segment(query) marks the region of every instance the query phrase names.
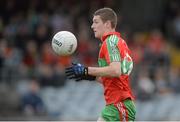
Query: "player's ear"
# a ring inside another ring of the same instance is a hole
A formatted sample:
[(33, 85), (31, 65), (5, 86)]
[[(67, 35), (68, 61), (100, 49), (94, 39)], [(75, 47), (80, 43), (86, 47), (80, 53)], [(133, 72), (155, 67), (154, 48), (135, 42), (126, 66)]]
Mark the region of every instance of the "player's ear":
[(111, 27), (111, 23), (108, 19), (105, 23), (105, 25), (108, 29), (109, 28)]

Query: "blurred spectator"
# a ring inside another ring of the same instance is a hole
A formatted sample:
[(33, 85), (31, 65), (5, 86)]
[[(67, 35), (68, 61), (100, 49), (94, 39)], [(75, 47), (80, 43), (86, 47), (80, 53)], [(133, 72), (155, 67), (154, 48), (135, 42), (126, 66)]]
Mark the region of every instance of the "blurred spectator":
[(172, 67), (170, 73), (170, 88), (176, 93), (180, 93), (180, 68), (176, 67)]
[(22, 62), (22, 54), (21, 50), (16, 47), (15, 46), (15, 45), (9, 42), (8, 44), (7, 40), (2, 40), (1, 45), (1, 55), (3, 63), (1, 75), (2, 81), (6, 81), (6, 82), (11, 84), (15, 80), (19, 79), (20, 78), (19, 74), (20, 75), (18, 70), (17, 70), (20, 65)]
[(40, 57), (39, 58), (42, 64), (51, 65), (52, 65), (56, 63), (57, 63), (57, 57), (53, 51), (51, 47), (50, 42), (44, 42), (41, 46), (40, 51), (39, 49)]
[(26, 44), (23, 58), (23, 62), (21, 66), (23, 72), (20, 73), (27, 75), (26, 76), (26, 77), (29, 76), (34, 76), (36, 73), (35, 69), (37, 64), (39, 61), (39, 54), (37, 50), (37, 46), (35, 42), (35, 40), (29, 40)]
[(155, 87), (156, 87), (154, 83), (151, 78), (150, 79), (149, 73), (147, 69), (148, 68), (143, 67), (143, 68), (139, 73), (137, 81), (138, 80), (137, 88), (138, 88), (137, 92), (138, 90), (137, 98), (141, 100), (149, 100), (153, 98), (155, 91)]
[(165, 78), (166, 71), (162, 68), (160, 66), (160, 68), (156, 70), (155, 74), (155, 78), (154, 81), (156, 85), (157, 89), (157, 93), (160, 94), (168, 94), (172, 92), (169, 85), (168, 80), (170, 80)]
[[(55, 87), (63, 86), (65, 83), (65, 77), (64, 73), (60, 72), (59, 73), (57, 69), (56, 70), (56, 66), (51, 66), (43, 64), (41, 65), (39, 65), (38, 68), (38, 74), (39, 74), (38, 76), (40, 84), (42, 87), (52, 86)], [(59, 68), (61, 67), (57, 67), (58, 68)]]
[(168, 52), (169, 51), (168, 47), (165, 42), (166, 41), (163, 36), (161, 32), (158, 30), (153, 30), (150, 34), (149, 39), (148, 37), (147, 43), (145, 49), (144, 58), (143, 60), (146, 65), (149, 65), (150, 69), (149, 69), (151, 73), (150, 75), (153, 79), (154, 75), (156, 69), (157, 70), (158, 68), (163, 66), (164, 68), (167, 72), (164, 72), (168, 74), (170, 63), (170, 58)]
[(34, 39), (38, 42), (36, 42), (38, 46), (39, 49), (41, 47), (43, 43), (47, 42), (50, 38), (51, 36), (50, 37), (51, 33), (50, 28), (48, 28), (48, 26), (43, 24), (39, 24), (36, 28), (34, 35)]
[(134, 42), (130, 43), (130, 47), (132, 50), (132, 55), (134, 62), (136, 65), (139, 64), (140, 64), (144, 57), (144, 51), (145, 45), (146, 41), (145, 43), (146, 39), (146, 34), (141, 32), (138, 32), (134, 33), (132, 41)]
[(180, 42), (177, 40), (180, 40), (180, 7), (178, 10), (177, 16), (174, 18), (173, 23), (173, 31), (174, 39), (178, 41), (177, 42), (176, 44), (180, 47)]
[(64, 10), (57, 10), (52, 16), (50, 22), (50, 23), (52, 27), (53, 34), (57, 33), (59, 31), (65, 30), (73, 32), (74, 29), (73, 28), (72, 22), (72, 18), (70, 18), (74, 16), (70, 16), (69, 13)]
[(22, 96), (21, 101), (22, 99), (21, 103), (22, 101), (22, 106), (21, 106), (23, 111), (25, 115), (31, 116), (36, 115), (41, 115), (45, 114), (45, 109), (44, 104), (40, 96), (39, 95), (39, 86), (38, 82), (34, 79), (32, 79), (29, 84), (29, 91)]

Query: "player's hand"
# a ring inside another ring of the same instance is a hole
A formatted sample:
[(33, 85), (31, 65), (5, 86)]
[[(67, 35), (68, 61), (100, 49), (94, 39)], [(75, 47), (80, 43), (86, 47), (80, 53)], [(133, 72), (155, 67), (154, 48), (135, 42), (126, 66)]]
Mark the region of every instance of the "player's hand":
[(72, 66), (67, 68), (66, 67), (66, 72), (65, 72), (67, 77), (70, 79), (75, 79), (76, 81), (85, 80), (90, 80), (91, 81), (96, 79), (96, 77), (94, 76), (89, 75), (88, 72), (88, 67), (86, 67), (83, 65), (79, 63), (72, 63)]

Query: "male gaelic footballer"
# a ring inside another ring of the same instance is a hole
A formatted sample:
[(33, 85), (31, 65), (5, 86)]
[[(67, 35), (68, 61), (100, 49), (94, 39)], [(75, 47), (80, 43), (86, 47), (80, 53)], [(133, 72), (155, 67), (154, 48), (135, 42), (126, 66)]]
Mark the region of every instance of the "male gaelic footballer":
[(102, 111), (101, 115), (97, 121), (134, 121), (136, 112), (134, 102), (133, 103), (134, 98), (130, 87), (129, 80), (129, 76), (131, 72), (133, 67), (133, 63), (132, 59), (130, 55), (130, 51), (125, 41), (121, 37), (119, 32), (116, 32), (117, 19), (117, 15), (112, 9), (108, 8), (103, 8), (98, 10), (94, 13), (92, 26), (90, 27), (93, 29), (95, 37), (101, 40), (102, 44), (100, 49), (98, 61), (99, 67), (86, 67), (80, 63), (74, 64), (70, 67), (66, 69), (66, 73), (69, 78), (73, 78), (77, 81), (82, 80), (95, 80), (95, 78), (100, 79), (102, 84), (104, 88), (104, 94), (106, 105)]

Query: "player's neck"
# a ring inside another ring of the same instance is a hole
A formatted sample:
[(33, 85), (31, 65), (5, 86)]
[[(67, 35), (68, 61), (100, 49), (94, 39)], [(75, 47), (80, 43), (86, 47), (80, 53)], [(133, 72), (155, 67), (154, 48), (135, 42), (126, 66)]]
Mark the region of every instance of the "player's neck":
[(104, 32), (106, 33), (115, 32), (115, 29), (113, 28), (109, 29), (108, 29)]
[(108, 29), (105, 31), (104, 32), (100, 39), (102, 40), (102, 37), (107, 34), (110, 33), (117, 31), (114, 29)]
[(105, 31), (103, 35), (110, 33), (115, 32), (115, 29), (109, 29), (105, 30)]

